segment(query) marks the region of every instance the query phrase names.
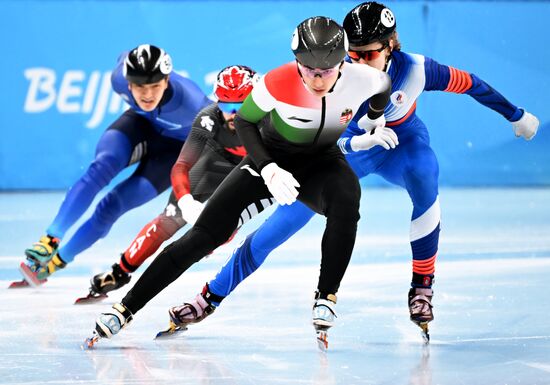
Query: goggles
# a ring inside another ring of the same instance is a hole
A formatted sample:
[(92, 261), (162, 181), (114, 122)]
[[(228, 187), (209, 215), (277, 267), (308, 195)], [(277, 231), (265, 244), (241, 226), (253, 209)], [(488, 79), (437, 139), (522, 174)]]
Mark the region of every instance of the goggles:
[(239, 110), (243, 103), (242, 102), (232, 103), (222, 102), (218, 102), (218, 106), (222, 112), (228, 113), (229, 114), (233, 114), (237, 112)]
[(340, 64), (334, 67), (326, 69), (323, 69), (311, 68), (302, 64), (298, 62), (298, 65), (301, 73), (306, 77), (310, 78), (314, 78), (318, 76), (322, 78), (329, 77), (335, 74), (339, 71)]
[(385, 42), (380, 48), (372, 50), (363, 51), (359, 51), (349, 50), (348, 53), (349, 58), (354, 61), (360, 61), (358, 60), (363, 59), (365, 61), (371, 61), (376, 59), (380, 57), (382, 52), (383, 51), (389, 46), (389, 42)]

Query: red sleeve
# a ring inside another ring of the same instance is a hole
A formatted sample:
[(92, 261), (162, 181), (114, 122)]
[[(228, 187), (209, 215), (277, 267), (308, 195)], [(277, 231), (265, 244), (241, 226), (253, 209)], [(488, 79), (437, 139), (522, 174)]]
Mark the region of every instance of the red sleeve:
[(205, 132), (205, 130), (194, 126), (183, 146), (176, 162), (172, 168), (171, 173), (171, 181), (173, 190), (175, 195), (178, 200), (183, 196), (191, 192), (191, 187), (189, 177), (189, 171), (195, 164), (199, 158), (209, 137)]

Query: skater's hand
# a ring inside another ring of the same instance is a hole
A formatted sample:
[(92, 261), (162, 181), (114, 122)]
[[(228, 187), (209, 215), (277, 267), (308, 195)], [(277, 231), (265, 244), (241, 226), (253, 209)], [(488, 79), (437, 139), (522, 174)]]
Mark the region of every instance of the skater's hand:
[(275, 163), (270, 163), (261, 169), (261, 175), (268, 189), (279, 204), (284, 205), (289, 205), (296, 201), (298, 195), (298, 191), (296, 188), (301, 186), (292, 174), (281, 168)]
[(525, 138), (525, 140), (530, 140), (534, 137), (537, 132), (539, 125), (539, 120), (535, 116), (525, 110), (522, 116), (518, 121), (512, 123), (513, 128), (516, 138), (521, 136)]
[(381, 126), (373, 128), (371, 132), (366, 132), (365, 134), (353, 136), (350, 141), (351, 150), (356, 151), (367, 150), (377, 145), (383, 146), (386, 150), (393, 149), (399, 144), (397, 134), (390, 128)]
[(180, 208), (182, 217), (189, 225), (194, 225), (201, 213), (204, 207), (204, 204), (194, 199), (191, 194), (187, 194), (183, 196), (178, 200), (178, 207)]

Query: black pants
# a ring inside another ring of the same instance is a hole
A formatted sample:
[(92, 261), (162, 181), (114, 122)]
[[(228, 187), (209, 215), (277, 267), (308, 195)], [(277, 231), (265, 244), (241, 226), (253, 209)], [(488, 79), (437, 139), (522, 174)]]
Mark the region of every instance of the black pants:
[[(277, 164), (293, 174), (300, 184), (298, 199), (317, 212), (326, 216), (327, 222), (321, 245), (322, 258), (318, 289), (323, 294), (336, 293), (349, 262), (355, 241), (359, 213), (360, 187), (356, 176), (338, 150), (334, 147), (321, 153), (280, 156), (276, 158)], [(197, 261), (225, 242), (236, 228), (241, 213), (254, 202), (272, 197), (250, 158), (246, 157), (226, 178), (211, 197), (195, 225), (182, 237), (165, 248), (152, 263), (121, 302), (134, 314)]]

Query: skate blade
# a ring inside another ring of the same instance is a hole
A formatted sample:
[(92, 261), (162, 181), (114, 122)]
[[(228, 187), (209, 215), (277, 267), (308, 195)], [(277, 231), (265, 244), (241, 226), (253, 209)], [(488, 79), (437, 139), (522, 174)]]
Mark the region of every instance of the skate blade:
[(420, 327), (421, 331), (421, 336), (425, 345), (428, 345), (430, 341), (430, 337), (428, 325), (428, 322), (415, 322), (416, 325)]
[(96, 331), (94, 331), (92, 337), (86, 338), (84, 342), (81, 346), (81, 349), (85, 350), (89, 350), (93, 348), (94, 346), (100, 338)]
[(21, 262), (20, 265), (19, 269), (25, 280), (29, 286), (34, 287), (38, 287), (45, 283), (48, 280), (46, 279), (41, 280), (37, 278), (36, 273), (31, 270), (30, 267), (23, 262)]
[(17, 281), (11, 282), (9, 286), (7, 287), (10, 289), (22, 288), (26, 288), (30, 286), (29, 285), (26, 280), (19, 280), (21, 281)]
[(80, 305), (91, 304), (99, 302), (105, 299), (106, 298), (108, 298), (107, 294), (97, 293), (89, 293), (87, 296), (83, 297), (77, 298), (74, 303), (76, 305)]
[(326, 352), (328, 349), (328, 333), (325, 331), (318, 331), (317, 334), (317, 342), (318, 346), (321, 351)]
[(154, 339), (163, 339), (172, 337), (178, 334), (187, 330), (188, 328), (185, 326), (177, 326), (174, 322), (170, 321), (168, 329), (161, 331), (159, 331), (156, 335)]

